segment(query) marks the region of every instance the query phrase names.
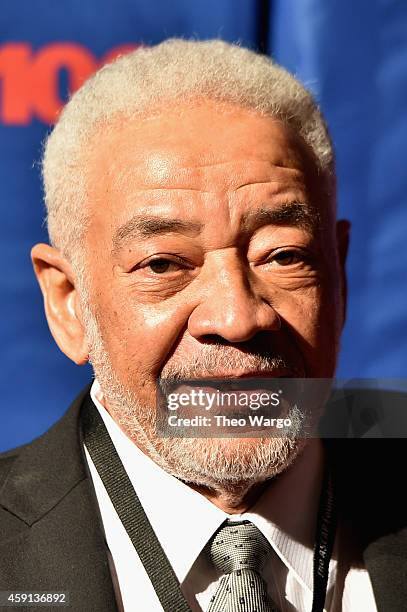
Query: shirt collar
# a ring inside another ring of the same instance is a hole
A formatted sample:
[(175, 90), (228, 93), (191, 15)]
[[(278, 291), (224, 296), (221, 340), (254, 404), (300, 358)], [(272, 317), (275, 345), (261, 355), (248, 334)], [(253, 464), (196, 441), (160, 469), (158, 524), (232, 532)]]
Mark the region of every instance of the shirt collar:
[(146, 455), (126, 436), (101, 403), (102, 395), (99, 383), (95, 380), (91, 389), (91, 397), (103, 420), (125, 469), (156, 534), (181, 584), (202, 550), (214, 533), (226, 519), (251, 521), (261, 530), (285, 565), (292, 570), (300, 583), (312, 591), (313, 528), (318, 507), (323, 462), (321, 447), (314, 444), (309, 445), (297, 460), (280, 475), (272, 480), (262, 495), (248, 512), (238, 515), (229, 515), (217, 507), (201, 494), (163, 470)]

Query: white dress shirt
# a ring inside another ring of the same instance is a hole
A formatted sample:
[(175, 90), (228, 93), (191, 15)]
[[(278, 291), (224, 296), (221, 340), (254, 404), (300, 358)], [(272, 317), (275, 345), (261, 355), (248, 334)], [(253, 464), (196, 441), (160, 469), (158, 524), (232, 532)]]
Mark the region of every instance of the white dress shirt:
[[(221, 577), (201, 552), (208, 541), (225, 520), (248, 520), (258, 527), (268, 540), (274, 552), (263, 571), (270, 595), (283, 612), (310, 612), (312, 605), (313, 564), (312, 526), (317, 512), (322, 469), (316, 447), (306, 450), (285, 473), (273, 481), (249, 511), (238, 515), (229, 515), (217, 507), (202, 495), (160, 468), (127, 437), (102, 405), (103, 398), (98, 382), (94, 381), (91, 391), (91, 397), (101, 416), (127, 473), (156, 534), (174, 570), (192, 611), (206, 611), (211, 597), (215, 592)], [(130, 612), (136, 609), (141, 612), (162, 612), (162, 607), (140, 560), (116, 512), (85, 446), (85, 451), (100, 510), (119, 609)], [(338, 535), (330, 565), (325, 612), (377, 612), (369, 576), (365, 570), (350, 569), (335, 558), (338, 545)]]

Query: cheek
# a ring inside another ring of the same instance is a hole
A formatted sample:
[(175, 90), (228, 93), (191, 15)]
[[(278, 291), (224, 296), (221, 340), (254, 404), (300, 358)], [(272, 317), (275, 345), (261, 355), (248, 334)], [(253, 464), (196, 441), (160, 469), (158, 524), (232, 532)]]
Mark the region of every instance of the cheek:
[(123, 299), (119, 299), (116, 294), (113, 307), (105, 302), (100, 319), (100, 325), (106, 349), (109, 355), (111, 363), (119, 378), (124, 381), (137, 375), (141, 380), (155, 381), (168, 355), (186, 323), (189, 313), (186, 308), (169, 302), (151, 305), (142, 305)]
[(290, 333), (299, 348), (305, 364), (307, 377), (314, 377), (329, 378), (333, 376), (335, 368), (338, 340), (338, 309), (335, 297), (329, 289), (318, 287), (311, 287), (306, 291), (292, 295), (283, 303), (278, 311), (290, 329)]

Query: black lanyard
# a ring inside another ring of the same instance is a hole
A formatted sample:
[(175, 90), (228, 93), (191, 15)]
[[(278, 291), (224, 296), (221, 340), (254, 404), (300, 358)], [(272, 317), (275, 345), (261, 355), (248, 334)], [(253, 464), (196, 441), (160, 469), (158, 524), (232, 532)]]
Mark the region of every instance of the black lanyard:
[[(81, 412), (81, 423), (84, 441), (91, 458), (118, 515), (147, 573), (165, 612), (191, 612), (182, 592), (178, 579), (156, 535), (126, 472), (100, 415), (89, 396), (85, 399)], [(334, 508), (333, 490), (330, 470), (325, 469), (317, 522), (317, 532), (314, 553), (314, 592), (312, 612), (323, 612), (329, 571), (329, 563), (332, 552), (335, 533), (336, 520)]]
[(332, 475), (330, 466), (331, 462), (328, 457), (325, 466), (320, 498), (317, 520), (313, 562), (313, 599), (312, 612), (323, 612), (325, 603), (329, 571), (329, 563), (331, 558), (335, 537), (337, 520), (337, 516)]

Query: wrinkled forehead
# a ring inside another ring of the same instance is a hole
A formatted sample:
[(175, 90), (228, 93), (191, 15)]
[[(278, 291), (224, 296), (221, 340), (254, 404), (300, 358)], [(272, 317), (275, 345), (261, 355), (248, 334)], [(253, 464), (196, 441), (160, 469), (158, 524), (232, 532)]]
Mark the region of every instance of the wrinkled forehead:
[[(237, 107), (206, 102), (191, 108), (181, 106), (147, 116), (127, 120), (119, 118), (95, 133), (89, 144), (89, 153), (87, 157), (89, 202), (93, 203), (92, 215), (113, 217), (119, 220), (129, 207), (137, 207), (138, 200), (145, 202), (146, 193), (152, 204), (162, 196), (160, 192), (171, 191), (223, 194), (254, 185), (268, 184), (271, 190), (286, 189), (288, 185), (307, 191), (315, 206), (319, 206), (316, 200), (321, 198), (321, 181), (313, 153), (295, 131), (280, 120)], [(327, 202), (320, 204), (327, 209)]]

